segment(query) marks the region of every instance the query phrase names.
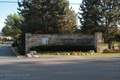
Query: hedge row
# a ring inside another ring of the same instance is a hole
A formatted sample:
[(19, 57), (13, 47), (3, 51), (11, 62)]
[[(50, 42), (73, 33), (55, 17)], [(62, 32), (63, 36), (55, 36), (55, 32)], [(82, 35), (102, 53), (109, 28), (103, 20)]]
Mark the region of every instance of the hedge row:
[(92, 45), (40, 45), (42, 46), (37, 46), (30, 48), (31, 51), (36, 50), (37, 52), (44, 51), (54, 51), (52, 52), (57, 51), (81, 51), (85, 52), (91, 50), (95, 50), (94, 46)]

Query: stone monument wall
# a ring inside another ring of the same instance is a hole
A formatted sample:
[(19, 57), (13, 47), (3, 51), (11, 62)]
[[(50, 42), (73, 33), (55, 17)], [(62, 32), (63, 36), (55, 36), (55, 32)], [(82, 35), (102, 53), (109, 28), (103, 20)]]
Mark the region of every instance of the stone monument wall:
[(25, 46), (26, 54), (29, 53), (31, 47), (36, 46), (45, 45), (49, 44), (50, 45), (62, 45), (67, 44), (82, 45), (94, 45), (97, 52), (100, 53), (102, 52), (102, 34), (101, 32), (97, 32), (97, 33), (94, 34), (96, 35), (91, 35), (77, 34), (36, 34), (26, 33), (25, 40), (25, 44), (26, 44)]

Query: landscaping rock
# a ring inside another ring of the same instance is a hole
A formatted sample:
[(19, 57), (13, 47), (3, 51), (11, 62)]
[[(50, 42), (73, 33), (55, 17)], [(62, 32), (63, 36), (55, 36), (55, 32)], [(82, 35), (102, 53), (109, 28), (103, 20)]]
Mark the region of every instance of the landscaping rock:
[(67, 55), (70, 55), (70, 53), (67, 53)]
[(30, 51), (31, 54), (32, 52), (35, 56), (37, 53), (37, 51)]
[(58, 52), (57, 55), (60, 55)]
[(34, 53), (30, 53), (28, 54), (34, 55)]
[(91, 53), (95, 53), (94, 50), (90, 50), (89, 52)]
[(90, 53), (90, 55), (94, 55), (94, 53)]
[(85, 55), (88, 55), (88, 53), (85, 53)]
[(85, 55), (83, 52), (81, 55)]
[(40, 57), (37, 55), (33, 55), (33, 57)]
[(32, 57), (33, 56), (29, 53), (25, 55), (28, 57)]
[(73, 54), (76, 56), (77, 56), (77, 53)]
[(89, 53), (86, 53), (86, 55), (89, 55)]

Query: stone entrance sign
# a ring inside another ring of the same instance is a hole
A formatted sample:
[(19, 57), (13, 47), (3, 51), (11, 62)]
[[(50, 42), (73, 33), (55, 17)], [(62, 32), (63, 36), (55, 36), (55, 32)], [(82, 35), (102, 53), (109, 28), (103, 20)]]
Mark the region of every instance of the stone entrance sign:
[(94, 34), (96, 35), (91, 35), (77, 34), (36, 34), (26, 33), (26, 39), (25, 37), (26, 42), (25, 43), (26, 53), (28, 53), (30, 48), (34, 46), (45, 45), (47, 44), (52, 45), (63, 45), (67, 44), (82, 45), (94, 45), (96, 50), (96, 51), (101, 53), (102, 51), (102, 34), (101, 32), (97, 32), (97, 33)]
[(48, 38), (42, 38), (42, 44), (48, 44)]
[(89, 38), (85, 38), (84, 36), (84, 38), (80, 37), (81, 38), (60, 38), (61, 44), (66, 45), (64, 44), (68, 44), (81, 45), (93, 45), (94, 43), (94, 38), (93, 37)]

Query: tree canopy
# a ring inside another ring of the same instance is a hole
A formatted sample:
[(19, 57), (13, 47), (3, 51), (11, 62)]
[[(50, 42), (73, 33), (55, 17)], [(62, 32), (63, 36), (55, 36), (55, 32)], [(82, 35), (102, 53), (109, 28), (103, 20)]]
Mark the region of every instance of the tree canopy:
[(15, 12), (13, 15), (11, 14), (7, 16), (7, 20), (6, 18), (4, 24), (5, 22), (5, 25), (2, 30), (2, 34), (5, 36), (10, 36), (14, 37), (16, 35), (21, 33), (21, 30), (18, 28), (20, 28), (21, 20), (24, 18), (22, 16), (18, 16)]
[(109, 46), (109, 50), (111, 48), (110, 43), (111, 45), (111, 41), (109, 41), (110, 38), (117, 34), (119, 34), (119, 29), (117, 25), (118, 24), (120, 23), (120, 5), (119, 0), (82, 0), (82, 4), (80, 6), (80, 10), (83, 12), (78, 14), (82, 15), (79, 18), (82, 25), (81, 30), (84, 33), (92, 33), (96, 31), (100, 31), (103, 32), (104, 36), (104, 37), (108, 42)]
[(21, 28), (22, 33), (20, 39), (20, 43), (23, 43), (21, 44), (20, 44), (21, 54), (24, 54), (25, 52), (25, 33), (29, 33), (42, 34), (60, 34), (58, 33), (66, 34), (71, 33), (72, 35), (75, 31), (77, 27), (76, 24), (76, 16), (75, 12), (71, 9), (69, 9), (69, 2), (66, 0), (19, 0), (18, 3), (19, 7), (18, 8), (18, 13), (24, 17), (24, 21), (22, 21), (22, 24), (20, 30)]
[(112, 26), (116, 26), (117, 22), (118, 24), (120, 20), (120, 5), (119, 0), (82, 0), (82, 4), (80, 6), (80, 10), (83, 12), (78, 14), (82, 15), (79, 17), (79, 18), (82, 25), (81, 29), (83, 32), (84, 33), (89, 33), (93, 30), (92, 29), (96, 28), (100, 28), (101, 25), (106, 25), (107, 34), (108, 32), (109, 34)]
[[(24, 26), (22, 27), (23, 29), (21, 30), (25, 32), (36, 33), (63, 33), (63, 32), (68, 33), (73, 33), (75, 31), (74, 28), (76, 25), (76, 14), (70, 9), (69, 8), (69, 2), (66, 0), (22, 0), (20, 3), (20, 1), (18, 2), (19, 6), (18, 11), (19, 9), (19, 14), (21, 14), (25, 19)], [(63, 28), (63, 27), (65, 28), (65, 27), (68, 29), (64, 29), (65, 30), (67, 31), (63, 31)], [(74, 24), (70, 25), (67, 24), (71, 24), (71, 22)]]
[(93, 0), (82, 0), (82, 4), (80, 6), (80, 10), (83, 12), (79, 12), (80, 15), (79, 20), (80, 18), (80, 22), (82, 25), (81, 29), (83, 33), (90, 33), (92, 29), (94, 29), (98, 27), (99, 27), (99, 25), (101, 17), (99, 10), (100, 10), (100, 7), (98, 7), (100, 4), (100, 0), (95, 0), (97, 1)]

